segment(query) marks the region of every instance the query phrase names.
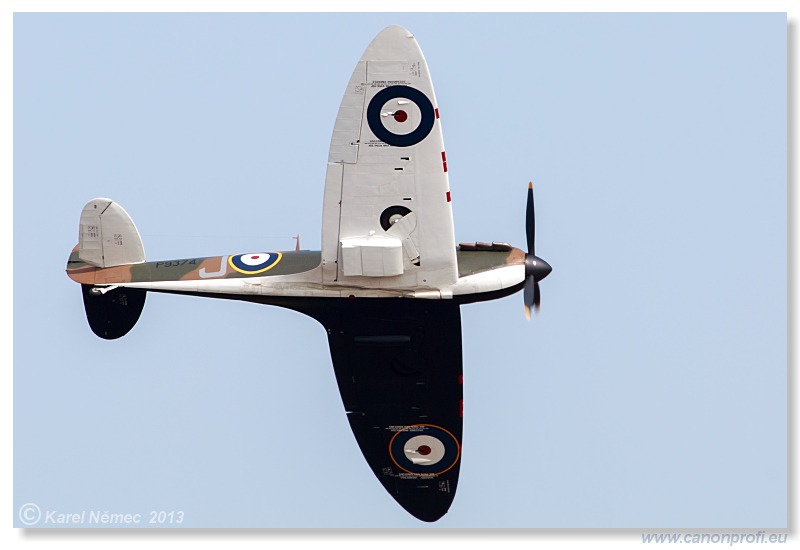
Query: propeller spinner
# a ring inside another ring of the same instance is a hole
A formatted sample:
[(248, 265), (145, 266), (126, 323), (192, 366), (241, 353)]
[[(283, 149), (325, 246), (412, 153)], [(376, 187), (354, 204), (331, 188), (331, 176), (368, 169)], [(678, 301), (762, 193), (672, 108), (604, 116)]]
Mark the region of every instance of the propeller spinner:
[(532, 305), (538, 313), (541, 300), (539, 282), (549, 275), (553, 268), (544, 260), (535, 255), (535, 214), (532, 183), (530, 181), (528, 189), (526, 215), (526, 232), (528, 252), (525, 257), (525, 271), (524, 300), (526, 316), (530, 320), (530, 309)]

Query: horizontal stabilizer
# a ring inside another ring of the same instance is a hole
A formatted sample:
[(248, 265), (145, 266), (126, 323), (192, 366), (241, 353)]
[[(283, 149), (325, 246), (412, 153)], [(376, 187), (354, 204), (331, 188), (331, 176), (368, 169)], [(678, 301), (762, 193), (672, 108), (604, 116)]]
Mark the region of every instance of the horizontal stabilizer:
[(147, 291), (140, 289), (122, 288), (114, 288), (103, 293), (98, 288), (91, 285), (82, 284), (82, 289), (84, 305), (88, 322), (93, 332), (99, 337), (109, 340), (120, 338), (129, 332), (137, 322), (143, 309)]

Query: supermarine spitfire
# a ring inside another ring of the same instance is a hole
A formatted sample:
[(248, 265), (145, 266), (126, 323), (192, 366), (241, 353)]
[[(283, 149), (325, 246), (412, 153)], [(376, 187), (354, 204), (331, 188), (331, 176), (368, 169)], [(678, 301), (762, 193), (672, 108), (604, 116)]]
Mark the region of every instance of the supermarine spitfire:
[(454, 499), (460, 466), (463, 406), (460, 305), (504, 297), (523, 289), (526, 313), (540, 305), (539, 282), (551, 272), (550, 266), (534, 254), (535, 226), (532, 186), (527, 189), (527, 252), (501, 242), (456, 244), (446, 157), (438, 107), (425, 59), (413, 35), (398, 25), (384, 29), (369, 45), (354, 70), (337, 115), (330, 147), (324, 193), (321, 251), (257, 252), (222, 256), (147, 262), (138, 230), (122, 206), (108, 199), (95, 199), (86, 204), (80, 216), (79, 242), (68, 259), (67, 275), (81, 285), (87, 319), (93, 332), (105, 340), (123, 337), (139, 319), (148, 291), (238, 300), (284, 307), (312, 316), (326, 328), (335, 375), (350, 425), (362, 452), (377, 478), (401, 506), (422, 521), (435, 521), (446, 513)]

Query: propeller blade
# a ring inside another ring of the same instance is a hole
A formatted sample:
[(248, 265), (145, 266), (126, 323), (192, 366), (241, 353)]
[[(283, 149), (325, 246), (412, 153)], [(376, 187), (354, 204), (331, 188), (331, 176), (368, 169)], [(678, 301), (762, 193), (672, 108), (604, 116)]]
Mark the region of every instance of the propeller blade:
[(536, 282), (533, 275), (528, 275), (525, 280), (524, 290), (523, 293), (526, 317), (530, 321), (530, 308), (535, 305), (537, 283)]
[(527, 246), (529, 254), (535, 254), (535, 216), (532, 181), (529, 184), (527, 197), (526, 220), (526, 226)]
[(529, 307), (534, 305), (535, 295), (535, 289), (536, 283), (533, 275), (528, 275), (525, 280), (524, 291), (524, 301), (525, 305)]
[(529, 182), (527, 199), (526, 216), (526, 232), (528, 252), (525, 256), (524, 304), (526, 313), (526, 317), (530, 320), (530, 311), (532, 307), (538, 315), (541, 303), (541, 297), (539, 281), (547, 277), (553, 268), (545, 261), (535, 255), (535, 214), (532, 182)]

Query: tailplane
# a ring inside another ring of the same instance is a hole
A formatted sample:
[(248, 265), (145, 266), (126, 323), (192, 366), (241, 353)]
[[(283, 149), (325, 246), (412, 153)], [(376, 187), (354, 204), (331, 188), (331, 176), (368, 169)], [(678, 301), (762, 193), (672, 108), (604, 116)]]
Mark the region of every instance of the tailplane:
[(129, 332), (137, 322), (143, 309), (146, 296), (146, 290), (117, 287), (101, 293), (106, 288), (83, 284), (82, 286), (83, 299), (87, 320), (92, 331), (99, 337), (109, 340), (120, 338)]
[(89, 326), (96, 335), (105, 339), (116, 339), (128, 333), (136, 323), (143, 309), (146, 295), (146, 290), (118, 287), (111, 281), (120, 280), (114, 276), (119, 269), (111, 269), (145, 262), (145, 255), (141, 238), (131, 218), (121, 206), (109, 199), (99, 198), (90, 201), (84, 206), (80, 218), (79, 243), (72, 252), (67, 265), (67, 274), (75, 281), (81, 283), (84, 306)]

